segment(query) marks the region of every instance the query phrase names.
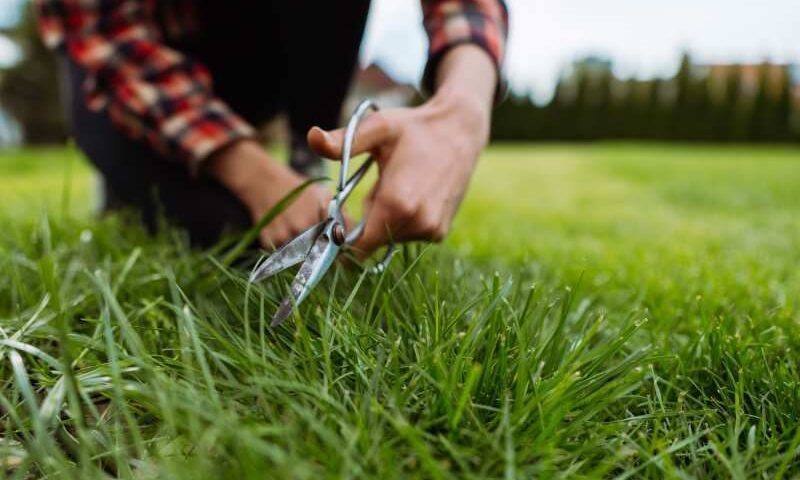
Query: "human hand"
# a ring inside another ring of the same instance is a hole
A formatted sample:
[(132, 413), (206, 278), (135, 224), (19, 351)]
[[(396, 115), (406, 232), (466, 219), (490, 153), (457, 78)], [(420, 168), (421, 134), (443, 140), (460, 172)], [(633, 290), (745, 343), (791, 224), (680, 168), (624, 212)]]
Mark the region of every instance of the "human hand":
[[(390, 241), (441, 241), (446, 235), (466, 191), (480, 152), (488, 140), (491, 104), (495, 82), (494, 68), (483, 51), (472, 45), (455, 48), (444, 60), (440, 68), (445, 72), (445, 82), (430, 101), (418, 108), (402, 108), (376, 112), (365, 118), (359, 127), (353, 147), (353, 155), (369, 151), (374, 157), (380, 169), (378, 181), (365, 200), (366, 224), (364, 233), (353, 247), (362, 259)], [(344, 128), (328, 132), (315, 127), (308, 132), (309, 146), (319, 154), (328, 158), (340, 158), (344, 139)], [(479, 75), (477, 84), (462, 81), (447, 85), (447, 77), (457, 78), (468, 73)]]
[[(249, 210), (254, 223), (259, 221), (269, 210), (293, 190), (302, 184), (306, 179), (274, 160), (254, 141), (244, 140), (235, 143), (219, 151), (209, 160), (208, 170), (239, 198)], [(332, 196), (328, 190), (317, 184), (310, 185), (272, 221), (262, 229), (259, 235), (259, 241), (264, 248), (273, 249), (282, 245), (312, 225), (324, 219), (327, 214), (326, 207)]]

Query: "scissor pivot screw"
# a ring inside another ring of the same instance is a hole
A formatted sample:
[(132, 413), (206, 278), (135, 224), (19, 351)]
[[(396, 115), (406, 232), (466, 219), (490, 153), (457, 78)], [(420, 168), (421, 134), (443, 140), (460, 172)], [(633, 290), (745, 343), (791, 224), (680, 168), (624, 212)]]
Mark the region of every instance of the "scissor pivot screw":
[(342, 245), (345, 241), (345, 233), (344, 229), (341, 224), (336, 223), (332, 228), (332, 240), (337, 246)]

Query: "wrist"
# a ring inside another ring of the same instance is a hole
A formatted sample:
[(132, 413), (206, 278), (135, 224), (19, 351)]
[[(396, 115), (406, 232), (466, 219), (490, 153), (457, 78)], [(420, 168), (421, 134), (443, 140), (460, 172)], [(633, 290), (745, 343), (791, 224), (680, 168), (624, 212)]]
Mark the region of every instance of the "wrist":
[(241, 140), (226, 146), (213, 154), (209, 159), (207, 165), (207, 171), (215, 178), (238, 197), (244, 201), (258, 185), (263, 185), (264, 179), (272, 177), (272, 169), (274, 163), (268, 154), (254, 140)]
[(494, 102), (496, 91), (499, 81), (499, 75), (497, 67), (491, 56), (482, 48), (476, 44), (465, 43), (453, 47), (445, 54), (440, 63), (435, 79), (436, 93), (468, 95), (476, 101), (484, 102), (490, 109)]
[(498, 80), (495, 66), (490, 56), (478, 45), (464, 44), (453, 47), (441, 61), (436, 80), (436, 92), (429, 102), (432, 107), (451, 113), (454, 120), (471, 135), (480, 140), (482, 148), (488, 141), (495, 92)]
[(440, 90), (429, 101), (426, 105), (436, 118), (444, 119), (449, 125), (450, 130), (457, 133), (456, 137), (475, 143), (475, 147), (482, 149), (488, 142), (491, 124), (491, 104), (484, 102), (465, 91), (458, 89)]

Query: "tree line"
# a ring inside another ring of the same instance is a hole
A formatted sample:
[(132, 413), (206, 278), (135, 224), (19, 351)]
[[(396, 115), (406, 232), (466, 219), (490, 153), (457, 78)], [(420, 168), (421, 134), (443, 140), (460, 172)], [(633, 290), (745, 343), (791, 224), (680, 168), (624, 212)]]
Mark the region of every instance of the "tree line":
[(45, 46), (39, 36), (34, 13), (31, 6), (25, 5), (19, 22), (11, 28), (0, 29), (0, 33), (11, 39), (21, 51), (20, 60), (9, 68), (0, 71), (0, 108), (12, 118), (20, 128), (23, 141), (28, 144), (48, 144), (63, 143), (67, 137), (67, 127), (62, 103), (56, 58)]
[[(694, 64), (688, 54), (684, 55), (677, 73), (673, 77), (644, 80), (616, 78), (610, 61), (596, 58), (588, 58), (575, 63), (569, 74), (561, 76), (552, 100), (539, 106), (529, 96), (513, 93), (495, 109), (492, 134), (494, 140), (532, 141), (545, 140), (575, 141), (603, 139), (636, 139), (698, 141), (773, 142), (800, 141), (800, 98), (793, 91), (792, 71), (789, 66), (765, 62), (759, 65), (727, 65), (705, 66)], [(68, 135), (62, 107), (56, 58), (45, 48), (38, 35), (32, 8), (25, 8), (20, 21), (13, 27), (0, 32), (13, 40), (22, 52), (21, 60), (10, 68), (0, 71), (0, 108), (17, 122), (26, 144), (62, 143)]]
[(544, 105), (538, 105), (528, 96), (511, 93), (510, 97), (496, 108), (492, 133), (493, 139), (516, 141), (555, 140), (572, 141), (607, 139), (647, 139), (652, 140), (758, 142), (788, 142), (800, 140), (800, 112), (795, 106), (800, 101), (793, 92), (792, 72), (789, 66), (765, 62), (759, 65), (724, 65), (704, 66), (694, 64), (689, 55), (685, 54), (674, 77), (647, 80), (619, 79), (613, 73), (611, 61), (589, 58), (575, 63), (570, 73), (559, 80), (552, 100)]

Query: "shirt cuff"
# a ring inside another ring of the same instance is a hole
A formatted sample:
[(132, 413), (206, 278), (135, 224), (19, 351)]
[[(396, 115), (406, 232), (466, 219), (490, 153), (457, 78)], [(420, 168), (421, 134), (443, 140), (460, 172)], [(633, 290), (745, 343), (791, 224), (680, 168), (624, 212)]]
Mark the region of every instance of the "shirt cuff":
[(423, 74), (422, 83), (423, 91), (428, 94), (435, 92), (436, 75), (439, 65), (445, 54), (458, 45), (473, 44), (483, 49), (491, 58), (495, 66), (498, 82), (495, 98), (496, 102), (505, 97), (507, 91), (505, 79), (502, 74), (502, 64), (504, 56), (507, 22), (507, 13), (503, 4), (498, 2), (497, 11), (492, 14), (474, 4), (463, 4), (459, 2), (444, 2), (439, 13), (426, 21), (425, 27), (429, 34), (430, 41), (428, 61)]
[(168, 150), (176, 152), (178, 157), (186, 161), (192, 175), (198, 175), (205, 161), (214, 153), (220, 149), (238, 140), (256, 137), (256, 132), (254, 128), (231, 110), (226, 104), (216, 98), (204, 103), (201, 107), (182, 112), (164, 121), (160, 129)]

